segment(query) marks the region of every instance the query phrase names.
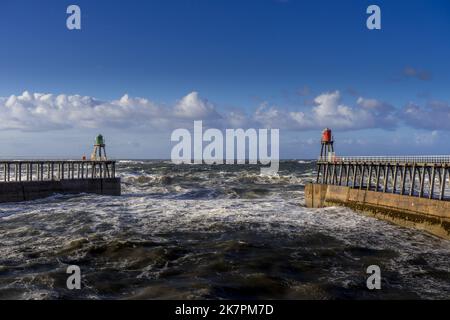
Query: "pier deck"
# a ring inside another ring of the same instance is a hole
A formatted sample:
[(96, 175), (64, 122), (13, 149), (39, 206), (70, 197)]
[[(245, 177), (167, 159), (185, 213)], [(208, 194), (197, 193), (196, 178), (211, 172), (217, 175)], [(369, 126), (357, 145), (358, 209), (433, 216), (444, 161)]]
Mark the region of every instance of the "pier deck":
[(115, 171), (116, 165), (115, 161), (90, 161), (68, 160), (44, 160), (8, 161), (2, 160), (0, 163), (0, 182), (44, 181), (51, 181), (69, 179), (76, 179), (115, 178)]
[(450, 239), (450, 195), (449, 187), (450, 167), (450, 156), (417, 156), (395, 157), (338, 157), (334, 156), (319, 158), (317, 165), (317, 175), (315, 184), (307, 184), (305, 192), (306, 206), (316, 208), (336, 205), (349, 207), (357, 211), (405, 226), (409, 226), (424, 230), (443, 238)]
[(47, 197), (56, 193), (68, 194), (87, 193), (91, 193), (107, 195), (121, 195), (120, 178), (116, 177), (116, 165), (115, 161), (89, 161), (67, 160), (30, 160), (24, 161), (2, 160), (0, 163), (0, 202), (14, 202), (30, 200)]
[(317, 163), (317, 174), (316, 183), (342, 186), (379, 192), (413, 196), (424, 198), (443, 200), (447, 200), (450, 195), (448, 190), (449, 184), (450, 156), (407, 156), (405, 157), (335, 157), (331, 159), (320, 158)]

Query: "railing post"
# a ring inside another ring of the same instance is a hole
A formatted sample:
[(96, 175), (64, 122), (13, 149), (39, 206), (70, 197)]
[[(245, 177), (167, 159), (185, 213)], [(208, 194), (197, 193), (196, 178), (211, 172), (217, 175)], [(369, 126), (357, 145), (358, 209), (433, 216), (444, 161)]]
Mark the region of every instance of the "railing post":
[(352, 182), (353, 188), (356, 188), (356, 184), (357, 174), (358, 166), (357, 164), (353, 164), (352, 166), (353, 170), (353, 180)]
[(69, 161), (67, 164), (67, 179), (69, 179), (70, 181), (71, 175), (71, 164)]
[(111, 169), (109, 165), (112, 163), (110, 162), (105, 162), (106, 177), (109, 178), (111, 178), (111, 173), (110, 169)]
[(406, 163), (403, 167), (402, 180), (401, 185), (401, 189), (400, 194), (403, 195), (404, 195), (405, 191), (406, 176), (407, 172), (407, 167)]
[(337, 184), (335, 183), (336, 179), (336, 164), (334, 163), (332, 164), (333, 168), (333, 171), (331, 171), (331, 184)]
[(430, 193), (429, 198), (432, 199), (433, 199), (434, 195), (435, 181), (436, 168), (436, 164), (434, 164), (432, 170), (430, 185)]
[(377, 164), (376, 181), (376, 190), (374, 190), (378, 192), (381, 188), (379, 186), (380, 178), (381, 164), (379, 163)]
[(444, 200), (445, 196), (446, 177), (447, 175), (447, 165), (445, 164), (442, 168), (443, 172), (442, 173), (442, 180), (441, 187), (440, 200)]
[(439, 185), (443, 184), (442, 183), (442, 176), (441, 174), (443, 166), (442, 163), (438, 169), (438, 177)]
[[(424, 193), (425, 178), (425, 174), (426, 168), (424, 163), (422, 170), (423, 169), (422, 173), (421, 174), (420, 190), (419, 195), (420, 198), (423, 197)], [(419, 171), (420, 173), (420, 168)]]
[(346, 175), (346, 185), (348, 188), (349, 184), (350, 170), (350, 165), (348, 164), (345, 165)]
[(317, 169), (316, 183), (319, 183), (320, 174), (321, 170), (321, 164), (319, 163), (318, 162)]
[(386, 193), (387, 191), (387, 187), (389, 176), (389, 164), (386, 164), (384, 168), (384, 179), (383, 192)]
[(398, 163), (396, 163), (395, 166), (395, 168), (393, 180), (393, 184), (392, 193), (396, 193), (397, 186), (395, 185), (397, 185), (398, 169)]
[(413, 164), (412, 175), (411, 181), (410, 194), (408, 195), (413, 196), (414, 194), (415, 185), (416, 169), (416, 165), (415, 163)]
[(370, 163), (369, 166), (370, 166), (369, 169), (369, 173), (367, 185), (367, 190), (370, 190), (371, 188), (371, 181), (373, 170), (373, 163)]
[(341, 186), (342, 184), (343, 174), (344, 166), (341, 162), (339, 165), (339, 170), (340, 168), (339, 173), (340, 171), (339, 176), (339, 180), (338, 185)]
[(360, 178), (360, 182), (359, 189), (362, 189), (363, 187), (364, 180), (365, 170), (365, 163), (363, 163), (362, 165), (361, 163)]

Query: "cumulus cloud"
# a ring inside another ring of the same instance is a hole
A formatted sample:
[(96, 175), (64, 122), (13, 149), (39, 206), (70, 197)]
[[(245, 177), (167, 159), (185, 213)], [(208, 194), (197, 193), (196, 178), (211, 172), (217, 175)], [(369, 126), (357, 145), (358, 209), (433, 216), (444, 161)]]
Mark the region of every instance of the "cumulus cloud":
[(214, 105), (210, 103), (207, 99), (202, 99), (197, 92), (194, 91), (182, 98), (176, 105), (174, 109), (174, 115), (182, 118), (195, 119), (203, 119), (216, 118), (220, 116), (216, 111)]
[(285, 128), (292, 127), (291, 120), (287, 115), (285, 111), (281, 109), (276, 106), (270, 106), (267, 102), (263, 102), (256, 110), (253, 115), (252, 121), (257, 124), (266, 128)]
[(142, 129), (155, 128), (165, 128), (185, 119), (204, 119), (217, 116), (214, 106), (205, 99), (201, 98), (197, 92), (193, 92), (184, 97), (172, 108), (162, 107), (147, 99), (141, 98), (133, 98), (126, 95), (117, 100), (109, 101), (102, 101), (92, 97), (76, 95), (30, 93), (26, 91), (20, 95), (12, 95), (6, 98), (0, 98), (0, 130), (6, 130), (15, 129), (27, 131), (40, 131), (71, 128), (92, 128), (105, 127)]
[(351, 103), (344, 102), (339, 91), (326, 92), (315, 97), (310, 105), (288, 109), (262, 102), (253, 112), (245, 113), (239, 110), (219, 110), (213, 103), (202, 97), (195, 91), (188, 94), (177, 101), (171, 106), (161, 105), (144, 98), (131, 97), (127, 94), (116, 100), (106, 101), (91, 97), (78, 95), (30, 93), (26, 91), (20, 95), (0, 98), (0, 130), (41, 131), (76, 128), (115, 128), (131, 130), (168, 130), (180, 127), (191, 127), (193, 120), (204, 120), (206, 126), (221, 128), (234, 128), (241, 127), (290, 129), (298, 131), (307, 130), (317, 130), (327, 126), (337, 130), (380, 129), (392, 129), (402, 124), (415, 128), (434, 130), (450, 130), (450, 104), (436, 101), (428, 103), (425, 107), (409, 104), (400, 110), (387, 103), (373, 98), (359, 97)]
[(379, 101), (375, 99), (368, 99), (361, 97), (358, 98), (355, 106), (351, 107), (342, 102), (340, 91), (333, 91), (335, 92), (324, 93), (315, 98), (314, 102), (315, 106), (309, 111), (290, 112), (289, 115), (296, 124), (299, 129), (314, 129), (328, 126), (336, 129), (349, 130), (371, 128), (391, 128), (396, 126), (395, 114), (395, 108), (388, 104)]
[(231, 128), (241, 128), (250, 127), (252, 126), (249, 118), (247, 114), (241, 111), (237, 110), (235, 110), (228, 112), (224, 117), (224, 123), (225, 123)]

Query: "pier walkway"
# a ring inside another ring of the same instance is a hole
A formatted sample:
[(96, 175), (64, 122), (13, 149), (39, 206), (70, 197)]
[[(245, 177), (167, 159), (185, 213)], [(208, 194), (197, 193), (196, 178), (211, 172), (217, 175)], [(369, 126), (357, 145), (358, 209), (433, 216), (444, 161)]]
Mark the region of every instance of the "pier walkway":
[(356, 157), (338, 157), (333, 154), (326, 157), (319, 157), (317, 164), (317, 174), (316, 183), (350, 187), (356, 189), (360, 189), (385, 193), (414, 196), (421, 198), (425, 198), (441, 200), (448, 200), (450, 193), (448, 189), (449, 185), (450, 156), (405, 156), (387, 157), (383, 156), (369, 157), (360, 156)]
[(76, 179), (96, 179), (115, 178), (116, 172), (116, 165), (115, 161), (89, 161), (67, 160), (44, 160), (10, 161), (0, 160), (0, 183), (34, 181), (50, 181)]
[(91, 193), (95, 194), (119, 196), (121, 193), (121, 184), (120, 177), (116, 177), (116, 162), (107, 160), (95, 161), (63, 160), (43, 160), (11, 161), (0, 160), (0, 203), (5, 202), (15, 202), (33, 200), (50, 196), (56, 193), (63, 194), (68, 194)]

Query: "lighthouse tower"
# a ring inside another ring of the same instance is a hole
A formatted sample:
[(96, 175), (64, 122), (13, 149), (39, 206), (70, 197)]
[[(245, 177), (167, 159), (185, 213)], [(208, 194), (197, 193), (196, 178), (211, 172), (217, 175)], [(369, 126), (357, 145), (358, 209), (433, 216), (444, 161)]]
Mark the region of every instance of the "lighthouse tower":
[(95, 141), (93, 153), (91, 155), (91, 160), (94, 161), (103, 161), (107, 160), (107, 158), (105, 146), (105, 141), (102, 135), (100, 134), (96, 137)]
[(334, 156), (334, 143), (331, 129), (327, 128), (325, 128), (322, 133), (321, 146), (321, 154), (320, 156), (321, 160), (326, 161), (331, 161)]

